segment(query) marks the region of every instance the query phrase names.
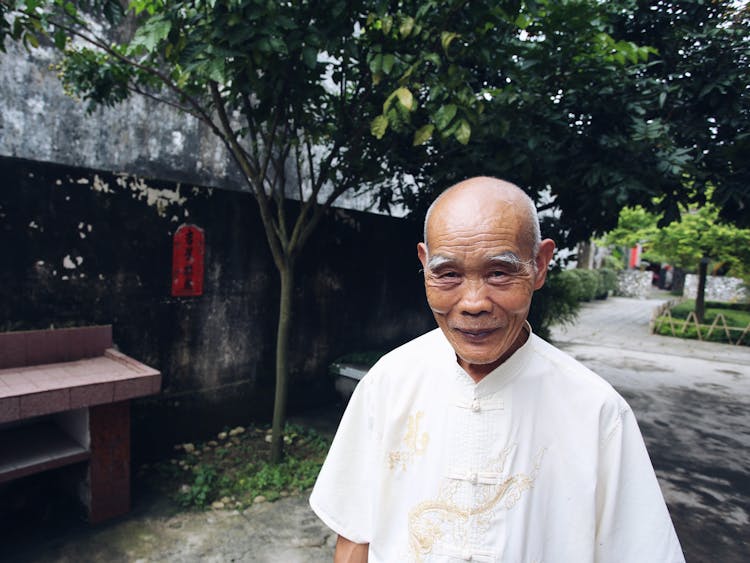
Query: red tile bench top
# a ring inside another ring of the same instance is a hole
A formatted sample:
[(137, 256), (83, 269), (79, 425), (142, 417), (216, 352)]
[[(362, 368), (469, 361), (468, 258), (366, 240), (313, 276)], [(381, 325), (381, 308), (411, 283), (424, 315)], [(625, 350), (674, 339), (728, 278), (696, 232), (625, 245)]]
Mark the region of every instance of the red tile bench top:
[(103, 351), (102, 356), (66, 362), (0, 369), (0, 423), (102, 404), (110, 403), (159, 393), (162, 378), (159, 372), (111, 348)]
[[(82, 461), (88, 461), (87, 479), (88, 487), (83, 500), (88, 507), (90, 521), (97, 522), (128, 512), (130, 504), (129, 480), (130, 424), (129, 399), (158, 393), (161, 385), (161, 373), (112, 348), (112, 328), (108, 326), (0, 333), (0, 482)], [(75, 438), (49, 418), (85, 412), (87, 431)]]

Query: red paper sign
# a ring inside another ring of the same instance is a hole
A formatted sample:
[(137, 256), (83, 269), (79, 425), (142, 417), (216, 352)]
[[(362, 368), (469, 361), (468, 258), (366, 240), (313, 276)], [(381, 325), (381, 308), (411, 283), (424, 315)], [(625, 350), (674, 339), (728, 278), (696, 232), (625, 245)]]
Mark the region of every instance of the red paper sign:
[(172, 294), (172, 296), (199, 296), (203, 294), (204, 260), (205, 243), (203, 230), (193, 225), (182, 225), (176, 231), (173, 238)]

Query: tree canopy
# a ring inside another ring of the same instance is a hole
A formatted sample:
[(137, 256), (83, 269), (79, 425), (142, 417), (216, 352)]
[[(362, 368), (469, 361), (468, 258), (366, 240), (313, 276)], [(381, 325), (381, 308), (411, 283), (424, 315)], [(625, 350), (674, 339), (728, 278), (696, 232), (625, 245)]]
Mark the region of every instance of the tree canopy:
[[(410, 207), (422, 211), (433, 193), (460, 179), (480, 172), (506, 178), (520, 184), (544, 207), (555, 208), (559, 242), (569, 245), (615, 227), (621, 208), (639, 204), (662, 215), (664, 224), (678, 218), (680, 206), (704, 202), (708, 183), (714, 186), (712, 199), (720, 211), (720, 217), (740, 224), (750, 224), (749, 168), (750, 80), (750, 27), (747, 8), (738, 9), (735, 2), (688, 0), (671, 2), (527, 2), (508, 18), (507, 4), (463, 3), (441, 14), (450, 20), (450, 32), (445, 32), (439, 15), (418, 18), (445, 46), (445, 56), (438, 59), (418, 39), (412, 42), (392, 32), (380, 47), (393, 55), (393, 65), (414, 97), (411, 115), (391, 110), (375, 126), (376, 133), (395, 138), (403, 128), (425, 145), (421, 154), (401, 164), (424, 190), (405, 196)], [(467, 145), (449, 144), (452, 136)]]
[(664, 227), (657, 227), (660, 217), (639, 206), (622, 210), (617, 227), (602, 238), (605, 244), (631, 247), (641, 243), (646, 253), (656, 259), (690, 271), (697, 272), (702, 259), (707, 258), (723, 266), (723, 270), (734, 276), (750, 279), (750, 229), (723, 224), (719, 220), (719, 209), (710, 202), (702, 206), (683, 210), (680, 221), (673, 222)]

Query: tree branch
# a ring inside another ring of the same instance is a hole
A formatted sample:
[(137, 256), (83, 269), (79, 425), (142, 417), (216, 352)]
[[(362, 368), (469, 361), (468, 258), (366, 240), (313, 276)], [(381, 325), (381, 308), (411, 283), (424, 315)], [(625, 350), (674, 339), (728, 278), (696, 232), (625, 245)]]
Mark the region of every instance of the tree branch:
[(127, 88), (134, 93), (153, 100), (159, 103), (164, 104), (189, 115), (201, 121), (203, 121), (202, 117), (194, 112), (194, 111), (173, 101), (157, 96), (142, 89), (137, 84), (127, 85)]
[(231, 153), (245, 175), (258, 203), (262, 221), (273, 259), (280, 271), (284, 265), (285, 245), (279, 227), (273, 220), (268, 199), (265, 192), (264, 185), (265, 176), (253, 170), (249, 160), (245, 158), (243, 149), (240, 147), (230, 123), (219, 91), (218, 84), (214, 81), (209, 81), (209, 87), (216, 111), (229, 139)]

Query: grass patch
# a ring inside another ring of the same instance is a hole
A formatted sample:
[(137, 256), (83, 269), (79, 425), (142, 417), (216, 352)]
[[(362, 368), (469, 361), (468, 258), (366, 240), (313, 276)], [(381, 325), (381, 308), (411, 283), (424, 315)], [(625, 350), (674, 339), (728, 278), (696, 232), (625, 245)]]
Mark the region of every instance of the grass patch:
[[(732, 343), (736, 342), (750, 322), (750, 304), (742, 303), (706, 302), (704, 321), (700, 326), (702, 340), (728, 343), (722, 322), (720, 320), (709, 336), (709, 330), (719, 314), (723, 315), (729, 330)], [(675, 322), (675, 334), (673, 334), (668, 321), (665, 317), (660, 317), (657, 321), (656, 330), (657, 334), (693, 339), (698, 339), (698, 332), (693, 320), (682, 331), (682, 323)], [(687, 300), (670, 309), (671, 314), (674, 320), (685, 320), (695, 309), (695, 300)], [(746, 334), (741, 344), (750, 347), (750, 335)]]
[(216, 439), (201, 443), (180, 444), (174, 448), (178, 453), (173, 459), (155, 464), (152, 471), (156, 487), (167, 494), (183, 508), (204, 510), (209, 507), (233, 509), (242, 509), (256, 502), (272, 501), (310, 489), (316, 479), (330, 445), (330, 440), (314, 430), (288, 424), (284, 430), (285, 456), (283, 462), (273, 466), (267, 461), (270, 456), (270, 428), (258, 427), (227, 429), (217, 435)]

